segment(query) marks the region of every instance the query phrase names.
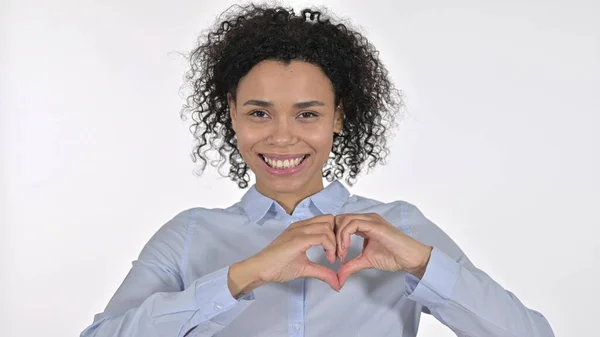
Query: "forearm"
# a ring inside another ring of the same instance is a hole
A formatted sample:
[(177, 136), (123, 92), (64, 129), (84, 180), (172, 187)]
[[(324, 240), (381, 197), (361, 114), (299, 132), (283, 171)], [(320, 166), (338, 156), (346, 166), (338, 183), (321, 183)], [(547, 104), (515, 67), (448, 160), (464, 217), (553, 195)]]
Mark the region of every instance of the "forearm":
[(442, 252), (436, 249), (432, 253), (428, 268), (409, 298), (425, 305), (438, 320), (456, 332), (472, 336), (479, 336), (550, 337), (554, 336), (552, 330), (544, 316), (538, 312), (525, 307), (514, 294), (506, 290), (484, 272), (472, 266), (467, 267), (459, 264)]
[[(221, 321), (217, 324), (212, 321), (222, 313), (234, 311), (238, 314), (247, 308), (252, 301), (237, 301), (232, 297), (227, 283), (228, 279), (228, 268), (224, 268), (198, 279), (185, 290), (176, 292), (158, 292), (151, 295), (142, 302), (138, 307), (132, 308), (118, 307), (96, 316), (94, 322), (82, 332), (81, 337), (93, 336), (98, 337), (137, 337), (168, 336), (181, 337), (192, 328), (200, 326), (205, 333), (204, 336), (211, 336), (215, 334), (225, 326)], [(237, 315), (227, 315), (232, 318)]]
[[(485, 332), (486, 336), (550, 337), (554, 335), (546, 319), (538, 312), (528, 308), (512, 293), (506, 290), (485, 273), (478, 269), (461, 267), (456, 285), (452, 294), (445, 305), (440, 307), (438, 311), (439, 315), (462, 331), (472, 331), (472, 335), (480, 335)], [(474, 317), (470, 321), (469, 317)]]

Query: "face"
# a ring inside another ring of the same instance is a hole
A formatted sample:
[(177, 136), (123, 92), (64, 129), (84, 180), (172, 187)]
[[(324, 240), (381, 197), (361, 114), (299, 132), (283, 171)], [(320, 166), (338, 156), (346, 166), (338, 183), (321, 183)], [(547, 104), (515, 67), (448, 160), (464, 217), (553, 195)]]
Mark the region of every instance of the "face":
[(311, 195), (322, 189), (322, 168), (330, 154), (333, 141), (333, 133), (341, 131), (343, 114), (341, 108), (334, 107), (334, 94), (331, 82), (318, 66), (303, 61), (292, 61), (288, 66), (279, 61), (267, 60), (257, 64), (239, 82), (235, 102), (229, 94), (229, 104), (233, 127), (237, 137), (239, 150), (244, 160), (256, 176), (256, 188), (265, 195), (295, 194), (302, 196)]

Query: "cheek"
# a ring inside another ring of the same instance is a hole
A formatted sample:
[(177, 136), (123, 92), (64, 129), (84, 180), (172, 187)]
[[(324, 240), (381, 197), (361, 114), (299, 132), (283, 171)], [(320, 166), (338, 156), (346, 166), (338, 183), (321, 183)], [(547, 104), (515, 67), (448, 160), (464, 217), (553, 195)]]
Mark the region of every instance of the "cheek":
[(333, 143), (333, 135), (329, 135), (321, 133), (312, 133), (316, 135), (306, 139), (306, 140), (317, 152), (320, 157), (328, 157)]
[(237, 145), (239, 150), (242, 154), (242, 155), (246, 156), (246, 154), (252, 147), (253, 142), (251, 138), (250, 138), (246, 135), (245, 135), (241, 137), (237, 136)]
[(251, 158), (245, 158), (251, 155), (250, 153), (254, 146), (262, 140), (264, 136), (263, 133), (259, 130), (246, 127), (238, 128), (238, 132), (236, 135), (238, 148), (242, 155), (246, 161)]
[(248, 166), (253, 167), (253, 160), (252, 153), (251, 148), (252, 150), (252, 145), (250, 141), (245, 137), (238, 137), (237, 140), (237, 147), (242, 159)]

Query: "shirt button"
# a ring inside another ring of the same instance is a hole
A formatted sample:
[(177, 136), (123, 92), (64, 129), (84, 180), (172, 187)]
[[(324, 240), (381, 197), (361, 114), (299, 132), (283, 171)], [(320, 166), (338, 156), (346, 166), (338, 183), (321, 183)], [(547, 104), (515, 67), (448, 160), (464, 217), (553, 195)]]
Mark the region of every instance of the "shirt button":
[(308, 207), (309, 206), (309, 202), (308, 201), (304, 203), (304, 207)]
[(295, 323), (294, 322), (293, 327), (295, 330), (299, 330), (300, 329), (300, 325), (299, 323)]
[(215, 303), (214, 308), (216, 310), (221, 310), (222, 308), (222, 307), (219, 303)]

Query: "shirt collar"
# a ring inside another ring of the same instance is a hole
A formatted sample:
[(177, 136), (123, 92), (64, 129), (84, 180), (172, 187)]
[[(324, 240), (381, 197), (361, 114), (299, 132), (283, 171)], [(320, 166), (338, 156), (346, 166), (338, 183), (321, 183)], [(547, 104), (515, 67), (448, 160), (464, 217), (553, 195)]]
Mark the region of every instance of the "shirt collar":
[[(322, 190), (303, 200), (309, 200), (324, 214), (330, 214), (337, 215), (341, 208), (347, 201), (350, 195), (346, 187), (337, 180), (335, 180)], [(273, 199), (269, 198), (258, 191), (255, 184), (242, 196), (241, 205), (253, 224), (264, 217), (272, 206), (276, 203)]]
[(348, 201), (350, 194), (348, 190), (344, 185), (337, 180), (335, 180), (327, 186), (322, 190), (315, 194), (309, 197), (315, 206), (324, 214), (330, 214), (337, 215), (341, 209), (344, 204)]

